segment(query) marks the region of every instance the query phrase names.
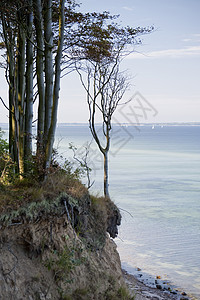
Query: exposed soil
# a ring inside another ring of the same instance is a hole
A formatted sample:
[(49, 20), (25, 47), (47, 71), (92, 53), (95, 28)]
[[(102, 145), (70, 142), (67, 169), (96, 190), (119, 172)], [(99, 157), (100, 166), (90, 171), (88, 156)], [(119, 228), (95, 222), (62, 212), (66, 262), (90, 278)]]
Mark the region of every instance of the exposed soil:
[(115, 244), (108, 234), (115, 237), (117, 233), (117, 225), (119, 225), (121, 217), (117, 208), (110, 199), (96, 198), (91, 200), (88, 194), (83, 195), (80, 199), (76, 199), (66, 194), (61, 194), (58, 198), (46, 201), (31, 203), (27, 207), (22, 207), (17, 211), (10, 211), (5, 215), (0, 215), (0, 300), (20, 300), (25, 299), (32, 300), (55, 299), (60, 300), (64, 299), (73, 300), (97, 300), (112, 299), (121, 300), (121, 295), (125, 286), (122, 274), (120, 260)]

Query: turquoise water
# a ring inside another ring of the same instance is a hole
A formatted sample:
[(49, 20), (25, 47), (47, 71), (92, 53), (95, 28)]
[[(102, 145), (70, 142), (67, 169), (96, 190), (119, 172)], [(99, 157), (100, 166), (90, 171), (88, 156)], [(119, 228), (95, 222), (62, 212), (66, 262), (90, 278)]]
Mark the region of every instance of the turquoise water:
[[(123, 220), (120, 228), (117, 243), (123, 267), (133, 274), (137, 274), (137, 267), (141, 268), (143, 272), (154, 276), (159, 276), (172, 282), (177, 286), (194, 295), (196, 299), (200, 299), (200, 126), (155, 126), (153, 130), (149, 125), (138, 128), (131, 127), (114, 128), (113, 138), (109, 160), (110, 169), (109, 173), (110, 179), (110, 196), (121, 209)], [(90, 141), (89, 130), (85, 127), (71, 127), (65, 128), (59, 127), (56, 135), (64, 138), (60, 143), (61, 151), (65, 151), (67, 143), (73, 141), (79, 150), (85, 145), (85, 141)], [(102, 159), (94, 143), (92, 145), (90, 164), (94, 171), (92, 176), (96, 178), (92, 191), (102, 193)], [(66, 154), (70, 154), (69, 149)]]
[[(200, 299), (200, 126), (155, 126), (153, 130), (151, 126), (142, 126), (138, 128), (131, 126), (127, 127), (114, 127), (109, 162), (110, 195), (114, 202), (120, 207), (123, 218), (122, 224), (119, 230), (119, 238), (116, 240), (123, 267), (132, 273), (137, 275), (137, 268), (142, 268), (142, 272), (154, 276), (159, 276), (170, 281), (187, 292), (193, 294), (196, 299)], [(73, 154), (67, 147), (70, 142), (74, 143), (80, 156), (85, 146), (87, 141), (91, 141), (91, 136), (87, 126), (70, 126), (58, 125), (55, 146), (62, 155), (68, 158)], [(93, 141), (90, 148), (89, 164), (93, 170), (92, 177), (96, 180), (91, 190), (92, 192), (102, 194), (103, 184), (102, 157)]]

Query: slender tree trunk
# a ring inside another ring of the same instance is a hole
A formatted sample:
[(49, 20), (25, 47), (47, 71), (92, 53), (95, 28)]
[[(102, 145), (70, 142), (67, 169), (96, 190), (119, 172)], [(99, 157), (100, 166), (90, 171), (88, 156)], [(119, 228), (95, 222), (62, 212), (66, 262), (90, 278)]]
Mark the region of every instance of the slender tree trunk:
[(62, 51), (63, 47), (64, 33), (64, 14), (65, 0), (60, 0), (59, 13), (59, 36), (57, 52), (55, 60), (55, 78), (53, 96), (53, 104), (51, 118), (51, 123), (49, 131), (47, 144), (46, 149), (46, 168), (48, 168), (50, 164), (52, 154), (53, 146), (55, 135), (57, 120), (57, 115), (58, 105), (60, 86), (61, 66)]
[(104, 157), (104, 196), (108, 198), (111, 196), (109, 196), (108, 185), (108, 151), (106, 151), (103, 153)]
[(19, 21), (18, 48), (18, 56), (17, 60), (18, 76), (18, 91), (17, 95), (18, 107), (18, 129), (19, 143), (18, 147), (19, 155), (19, 171), (21, 179), (24, 172), (24, 106), (25, 86), (25, 61), (26, 63), (25, 54), (25, 46), (26, 36), (23, 24), (21, 22), (21, 17), (19, 12)]
[(14, 160), (16, 164), (16, 171), (19, 175), (19, 115), (18, 98), (18, 94), (19, 86), (18, 81), (19, 83), (18, 68), (19, 68), (18, 61), (18, 49), (19, 51), (18, 44), (17, 45), (17, 49), (15, 54), (15, 58), (14, 77), (14, 81), (13, 100), (12, 104), (13, 106), (13, 121), (12, 125), (14, 130), (14, 136), (15, 154), (15, 160)]
[(17, 157), (17, 150), (15, 140), (15, 132), (16, 132), (14, 115), (15, 113), (14, 107), (15, 95), (15, 66), (14, 51), (12, 43), (8, 49), (7, 48), (7, 53), (9, 69), (9, 152), (11, 157), (13, 161), (16, 161)]
[(15, 120), (15, 114), (14, 103), (16, 98), (15, 97), (15, 87), (16, 89), (15, 82), (15, 53), (14, 49), (15, 41), (15, 34), (13, 34), (13, 32), (9, 30), (11, 26), (10, 22), (6, 20), (6, 16), (2, 13), (1, 12), (2, 27), (3, 31), (3, 35), (6, 47), (7, 52), (7, 54), (8, 75), (6, 71), (6, 77), (9, 87), (9, 152), (10, 156), (14, 162), (18, 162), (18, 158), (17, 151), (15, 136), (16, 131)]
[(109, 122), (105, 122), (106, 128), (106, 132), (104, 134), (106, 138), (106, 146), (103, 153), (104, 155), (104, 196), (110, 198), (109, 194), (109, 190), (108, 188), (109, 184), (108, 177), (108, 155), (110, 147), (110, 120)]
[[(26, 57), (26, 89), (25, 122), (24, 151), (25, 165), (25, 169), (26, 173), (29, 170), (30, 166), (30, 161), (32, 157), (32, 131), (33, 109), (33, 46), (32, 42), (33, 34), (33, 14), (34, 13), (30, 12), (27, 17), (27, 32), (28, 40), (27, 38)], [(30, 7), (32, 7), (32, 1), (30, 0), (30, 4), (29, 2)]]
[(43, 150), (43, 143), (45, 112), (45, 98), (44, 77), (44, 62), (43, 58), (44, 54), (44, 45), (43, 26), (42, 5), (41, 0), (34, 0), (33, 3), (34, 11), (34, 15), (35, 15), (34, 19), (36, 34), (37, 49), (36, 62), (36, 71), (37, 77), (38, 95), (39, 99), (38, 110), (37, 135), (37, 157), (41, 157)]
[(52, 21), (52, 0), (46, 0), (44, 3), (44, 26), (45, 48), (45, 116), (44, 133), (44, 137), (45, 147), (48, 139), (48, 135), (51, 122), (51, 118), (53, 101), (53, 76), (54, 78), (53, 69), (53, 40)]

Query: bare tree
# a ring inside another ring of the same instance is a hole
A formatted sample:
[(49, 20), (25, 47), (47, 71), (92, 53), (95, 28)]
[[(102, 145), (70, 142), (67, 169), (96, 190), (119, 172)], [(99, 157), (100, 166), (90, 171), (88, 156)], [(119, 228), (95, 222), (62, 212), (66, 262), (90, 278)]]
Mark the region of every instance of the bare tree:
[[(86, 61), (86, 70), (87, 75), (86, 77), (77, 66), (77, 71), (80, 77), (81, 82), (87, 94), (87, 101), (89, 109), (89, 127), (91, 131), (92, 135), (98, 146), (104, 158), (104, 193), (105, 197), (109, 197), (108, 180), (108, 155), (110, 147), (111, 139), (110, 133), (112, 128), (112, 117), (124, 95), (129, 86), (129, 81), (124, 72), (120, 72), (119, 66), (120, 60), (119, 54), (114, 60), (106, 59), (102, 62), (103, 61), (90, 62)], [(101, 133), (98, 132), (96, 126), (96, 117), (99, 111), (102, 118), (102, 132), (104, 138), (102, 142)]]
[[(122, 59), (134, 51), (134, 46), (142, 42), (138, 36), (151, 32), (154, 28), (140, 28), (122, 27), (117, 24), (107, 24), (105, 19), (90, 27), (90, 31), (91, 38), (88, 38), (85, 42), (83, 41), (84, 46), (83, 51), (79, 52), (75, 48), (74, 55), (78, 56), (80, 62), (76, 63), (76, 69), (80, 77), (81, 82), (87, 94), (87, 101), (89, 109), (89, 126), (92, 134), (104, 158), (104, 193), (105, 197), (109, 197), (108, 184), (108, 156), (111, 140), (110, 134), (112, 127), (112, 118), (129, 85), (129, 80), (125, 73), (120, 71), (120, 66)], [(99, 133), (96, 128), (96, 118), (98, 113), (100, 113), (102, 120), (102, 132), (105, 140), (102, 142)]]

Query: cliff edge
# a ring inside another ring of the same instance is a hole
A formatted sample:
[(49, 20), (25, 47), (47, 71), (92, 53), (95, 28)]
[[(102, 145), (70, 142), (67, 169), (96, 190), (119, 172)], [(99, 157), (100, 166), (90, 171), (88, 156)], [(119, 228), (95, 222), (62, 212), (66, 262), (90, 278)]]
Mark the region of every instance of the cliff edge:
[[(58, 184), (50, 195), (49, 191), (52, 187), (49, 181), (45, 182), (45, 187), (40, 187), (40, 192), (38, 196), (30, 200), (30, 196), (34, 194), (29, 185), (12, 190), (12, 199), (7, 207), (3, 206), (0, 216), (0, 300), (39, 299), (100, 299), (131, 299), (127, 291), (122, 274), (120, 261), (113, 238), (117, 235), (117, 228), (121, 220), (120, 212), (114, 203), (109, 199), (90, 196), (86, 188), (76, 181), (71, 180), (70, 184), (63, 185), (60, 192)], [(5, 192), (1, 186), (1, 199), (5, 198)], [(74, 192), (73, 183), (80, 188)], [(19, 196), (16, 200), (13, 193)]]

